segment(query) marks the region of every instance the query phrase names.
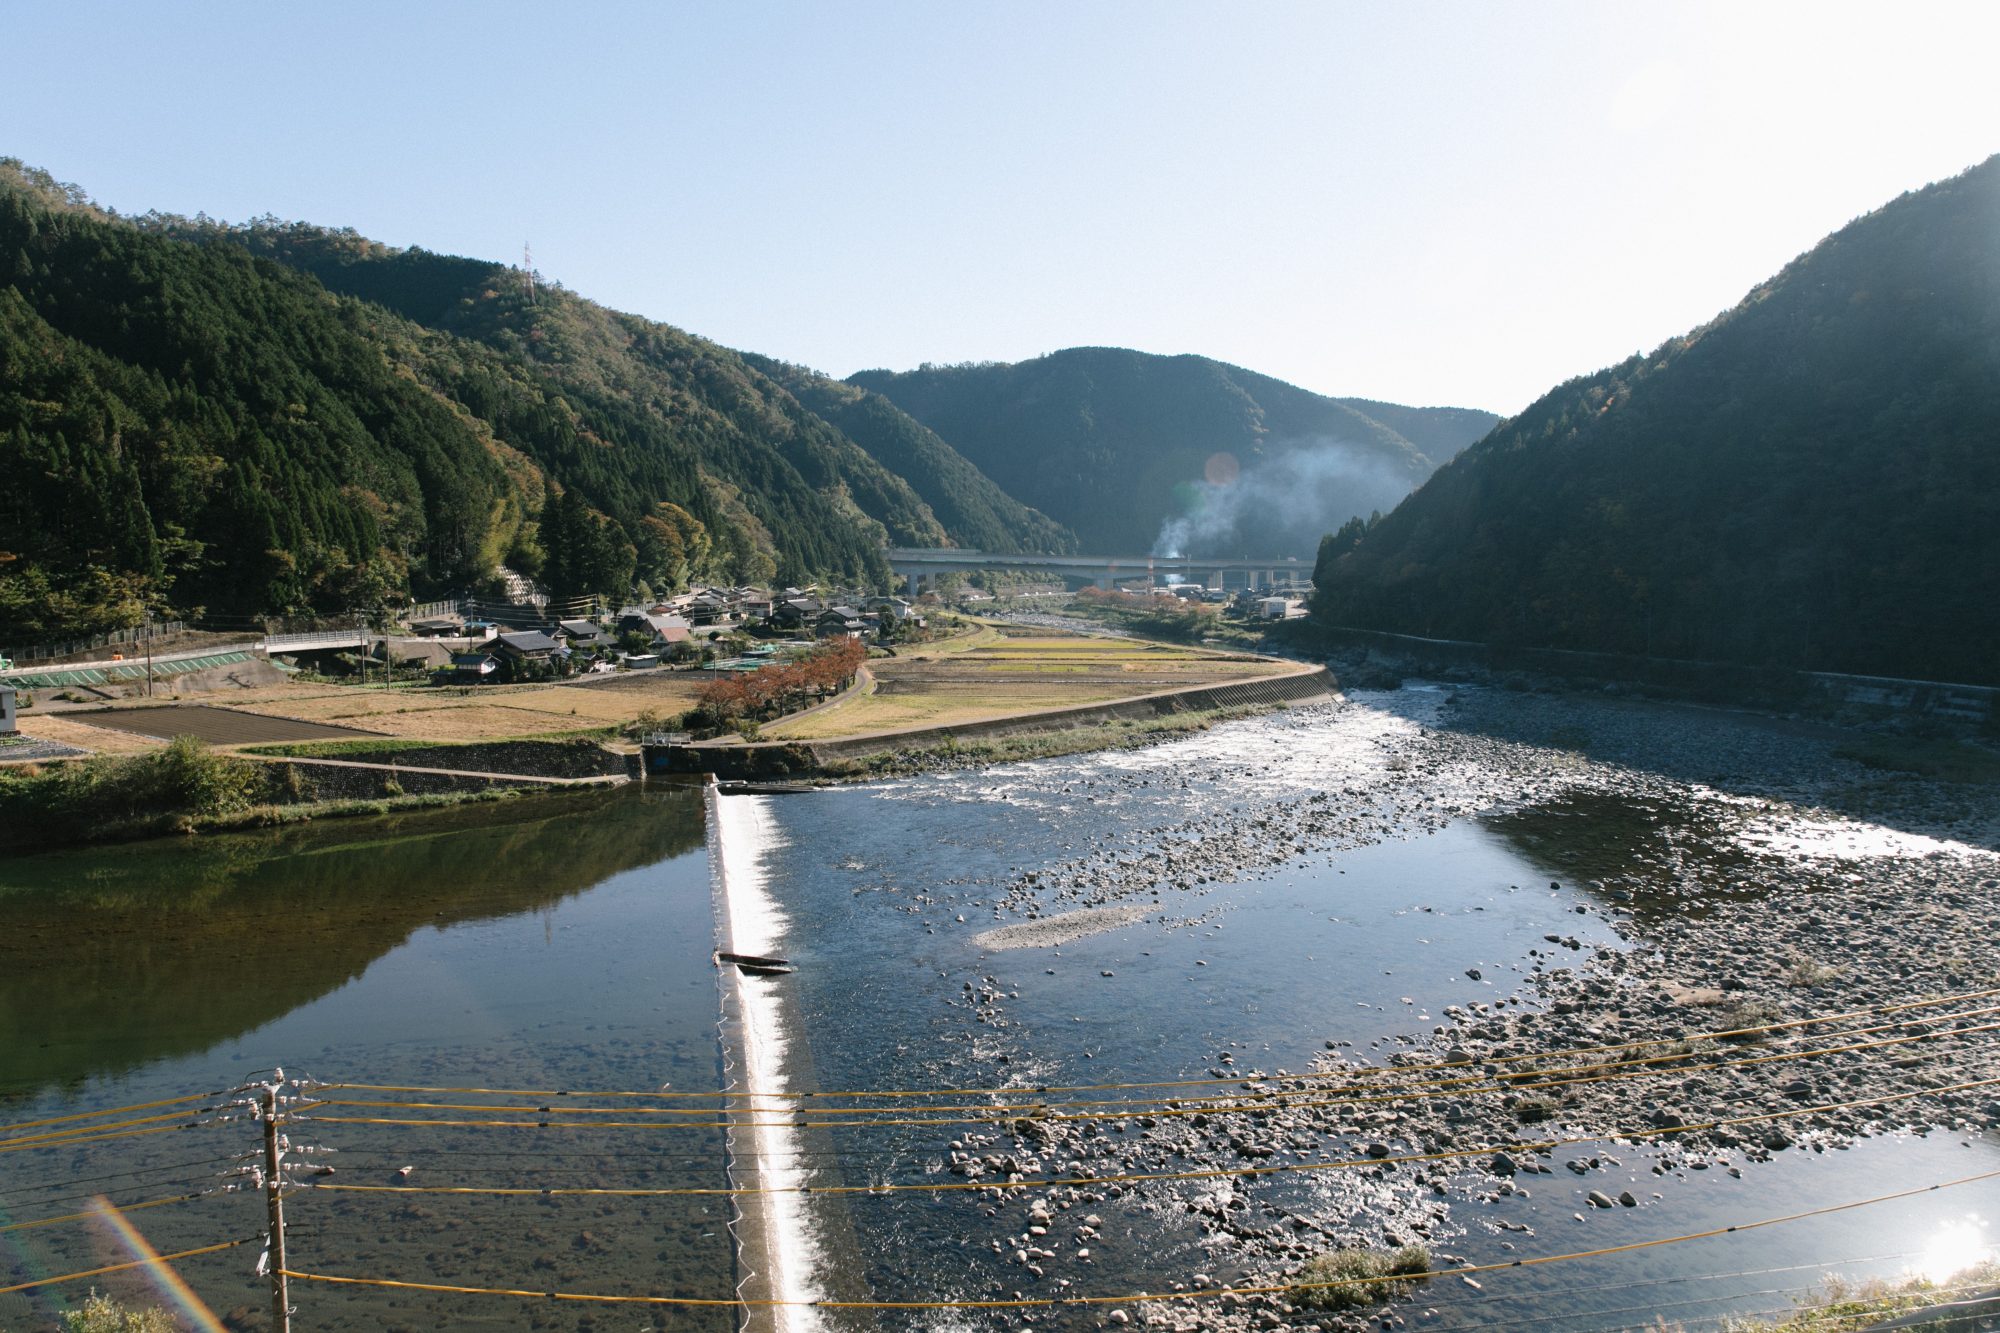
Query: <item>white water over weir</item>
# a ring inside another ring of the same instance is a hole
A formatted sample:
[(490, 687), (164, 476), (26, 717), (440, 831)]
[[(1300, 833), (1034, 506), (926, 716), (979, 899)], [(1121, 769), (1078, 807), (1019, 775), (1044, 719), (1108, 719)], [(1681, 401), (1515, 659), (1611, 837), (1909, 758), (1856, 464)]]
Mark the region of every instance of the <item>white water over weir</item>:
[[(738, 1295), (748, 1301), (811, 1302), (826, 1299), (826, 1255), (811, 1196), (797, 1191), (811, 1183), (801, 1132), (792, 1123), (801, 1053), (796, 1047), (785, 978), (748, 976), (731, 967), (721, 969), (725, 1049), (731, 1072), (730, 1091), (752, 1094), (733, 1100), (728, 1133), (731, 1185), (781, 1191), (741, 1196), (734, 1225), (739, 1267)], [(719, 947), (738, 954), (771, 955), (780, 947), (788, 920), (769, 891), (765, 857), (781, 838), (768, 810), (769, 797), (720, 797), (712, 781), (706, 791), (708, 837), (715, 885)], [(805, 1304), (748, 1305), (742, 1327), (784, 1333), (814, 1333), (827, 1327), (821, 1312)]]

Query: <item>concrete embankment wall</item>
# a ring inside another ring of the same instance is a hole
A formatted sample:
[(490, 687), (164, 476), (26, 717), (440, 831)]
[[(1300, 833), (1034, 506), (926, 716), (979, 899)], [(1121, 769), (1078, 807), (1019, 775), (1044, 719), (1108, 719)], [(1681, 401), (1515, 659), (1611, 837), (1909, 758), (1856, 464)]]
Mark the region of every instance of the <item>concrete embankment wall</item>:
[(667, 761), (672, 772), (709, 772), (731, 779), (768, 779), (808, 775), (834, 761), (851, 761), (877, 754), (927, 750), (984, 739), (1078, 729), (1119, 721), (1144, 721), (1181, 713), (1206, 712), (1246, 707), (1282, 707), (1314, 702), (1334, 695), (1338, 685), (1323, 667), (1265, 679), (1163, 692), (1115, 702), (1085, 705), (999, 719), (814, 742), (765, 742), (737, 745), (698, 745), (672, 748)]
[(580, 780), (636, 776), (638, 757), (610, 752), (587, 740), (555, 742), (524, 741), (428, 746), (321, 756), (267, 757), (269, 762), (291, 763), (301, 773), (312, 799), (372, 799), (383, 796), (391, 783), (405, 794), (430, 794), (556, 785)]
[(1499, 673), (1531, 673), (1581, 681), (1637, 685), (1676, 696), (1707, 701), (1746, 703), (1767, 707), (1918, 715), (1952, 726), (1976, 729), (2000, 724), (2000, 689), (1986, 686), (1802, 671), (1785, 668), (1554, 649), (1513, 647), (1466, 641), (1436, 639), (1351, 628), (1322, 630), (1325, 641), (1338, 648), (1361, 649), (1415, 669), (1463, 669)]
[(579, 740), (479, 742), (355, 750), (297, 756), (302, 759), (322, 759), (534, 778), (579, 778), (633, 774), (635, 757), (607, 751), (590, 739)]
[(295, 765), (314, 799), (375, 799), (392, 783), (405, 794), (430, 794), (555, 785), (582, 780), (638, 776), (638, 755), (609, 752), (590, 740), (487, 742), (458, 745), (433, 745), (294, 756), (252, 751), (251, 756)]
[(410, 795), (543, 787), (551, 784), (542, 778), (497, 774), (446, 773), (414, 771), (398, 765), (339, 763), (300, 759), (269, 761), (290, 764), (299, 770), (311, 800), (377, 799), (391, 793), (391, 786)]

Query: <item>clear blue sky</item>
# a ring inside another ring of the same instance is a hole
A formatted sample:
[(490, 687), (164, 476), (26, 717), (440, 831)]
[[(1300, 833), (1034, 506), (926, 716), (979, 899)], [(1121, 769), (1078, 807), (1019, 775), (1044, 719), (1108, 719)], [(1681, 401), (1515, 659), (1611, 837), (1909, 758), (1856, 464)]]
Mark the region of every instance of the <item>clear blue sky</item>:
[(300, 218), (433, 249), (517, 261), (527, 240), (543, 274), (604, 303), (834, 373), (932, 360), (1017, 359), (1084, 343), (1204, 353), (1327, 392), (1515, 411), (1552, 386), (1703, 322), (1850, 217), (2000, 151), (2000, 5), (1700, 3), (1372, 4), (984, 3), (820, 4), (154, 3), (0, 0), (0, 152), (45, 168), (119, 210)]

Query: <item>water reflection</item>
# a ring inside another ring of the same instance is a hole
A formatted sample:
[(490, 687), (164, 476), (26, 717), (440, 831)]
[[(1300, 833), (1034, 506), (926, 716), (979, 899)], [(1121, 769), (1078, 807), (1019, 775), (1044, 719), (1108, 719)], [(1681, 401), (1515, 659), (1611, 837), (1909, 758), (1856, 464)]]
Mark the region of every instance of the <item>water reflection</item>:
[(1479, 821), (1531, 860), (1605, 898), (1631, 906), (1642, 925), (1664, 917), (1702, 917), (1720, 903), (1751, 896), (1739, 886), (1753, 857), (1731, 826), (1730, 807), (1700, 801), (1625, 794), (1580, 787), (1557, 799), (1487, 814)]
[[(13, 1095), (9, 1123), (227, 1086), (260, 1065), (378, 1084), (580, 1089), (720, 1087), (711, 899), (698, 790), (649, 789), (507, 802), (402, 818), (0, 862), (0, 1068)], [(287, 1208), (294, 1266), (363, 1277), (433, 1279), (477, 1287), (726, 1298), (731, 1288), (730, 1202), (724, 1197), (397, 1195), (301, 1190)], [(494, 1127), (341, 1121), (329, 1112), (294, 1129), (339, 1169), (329, 1183), (472, 1188), (713, 1188), (726, 1184), (721, 1133), (713, 1128)], [(55, 1143), (0, 1155), (0, 1227), (73, 1213), (97, 1191), (124, 1208), (211, 1187), (257, 1139), (256, 1125), (209, 1121), (159, 1136)], [(605, 1328), (603, 1306), (295, 1283), (300, 1328)], [(130, 1253), (99, 1225), (61, 1221), (0, 1233), (0, 1287), (119, 1262)], [(204, 1194), (133, 1216), (146, 1241), (166, 1254), (258, 1233), (264, 1219), (256, 1193)], [(262, 1328), (268, 1296), (247, 1248), (188, 1260), (174, 1267), (230, 1329)], [(88, 1283), (0, 1295), (0, 1328), (51, 1328)], [(123, 1301), (156, 1305), (164, 1295), (141, 1269), (90, 1279)], [(733, 1323), (722, 1306), (672, 1311), (673, 1328), (719, 1333)]]
[(83, 850), (0, 860), (0, 1101), (126, 1072), (160, 1058), (198, 1054), (342, 987), (425, 925), (437, 928), (544, 908), (626, 869), (666, 859), (701, 845), (700, 805), (687, 799), (651, 803), (625, 794), (544, 798), (256, 833)]

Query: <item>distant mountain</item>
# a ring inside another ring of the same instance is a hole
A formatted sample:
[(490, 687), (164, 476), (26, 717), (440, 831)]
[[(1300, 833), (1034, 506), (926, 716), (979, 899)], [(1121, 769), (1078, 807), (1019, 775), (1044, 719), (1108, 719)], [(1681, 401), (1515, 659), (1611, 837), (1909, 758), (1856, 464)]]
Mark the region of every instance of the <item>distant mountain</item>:
[(1075, 348), (1016, 364), (929, 366), (903, 373), (872, 369), (849, 377), (848, 383), (880, 394), (931, 430), (1010, 495), (1068, 527), (1093, 552), (1275, 556), (1312, 554), (1331, 514), (1343, 517), (1391, 507), (1432, 471), (1438, 454), (1447, 458), (1499, 420), (1490, 414), (1459, 409), (1420, 409), (1323, 397), (1275, 379), (1199, 356), (1159, 356), (1112, 348)]
[(1330, 539), (1319, 560), (1317, 615), (1332, 623), (1479, 640), (2000, 684), (2000, 243), (2000, 157), (1950, 180), (1907, 195), (1835, 233), (1710, 324), (1619, 365), (1561, 386), (1465, 452), (1371, 530)]
[(595, 304), (497, 263), (384, 247), (350, 232), (267, 220), (239, 228), (170, 217), (118, 218), (45, 174), (0, 158), (0, 640), (17, 642), (133, 622), (147, 605), (233, 614), (341, 613), (479, 584), (502, 563), (537, 573), (559, 593), (624, 592), (635, 578), (659, 589), (699, 577), (886, 584), (885, 545), (978, 545), (1000, 550), (1058, 550), (1072, 540), (1058, 525), (1012, 501), (933, 435), (880, 398)]
[(879, 394), (796, 366), (746, 353), (747, 362), (794, 394), (808, 409), (837, 427), (876, 461), (908, 483), (947, 531), (952, 545), (993, 552), (1068, 553), (1078, 549), (1074, 535), (1043, 514), (1018, 502), (932, 431)]

